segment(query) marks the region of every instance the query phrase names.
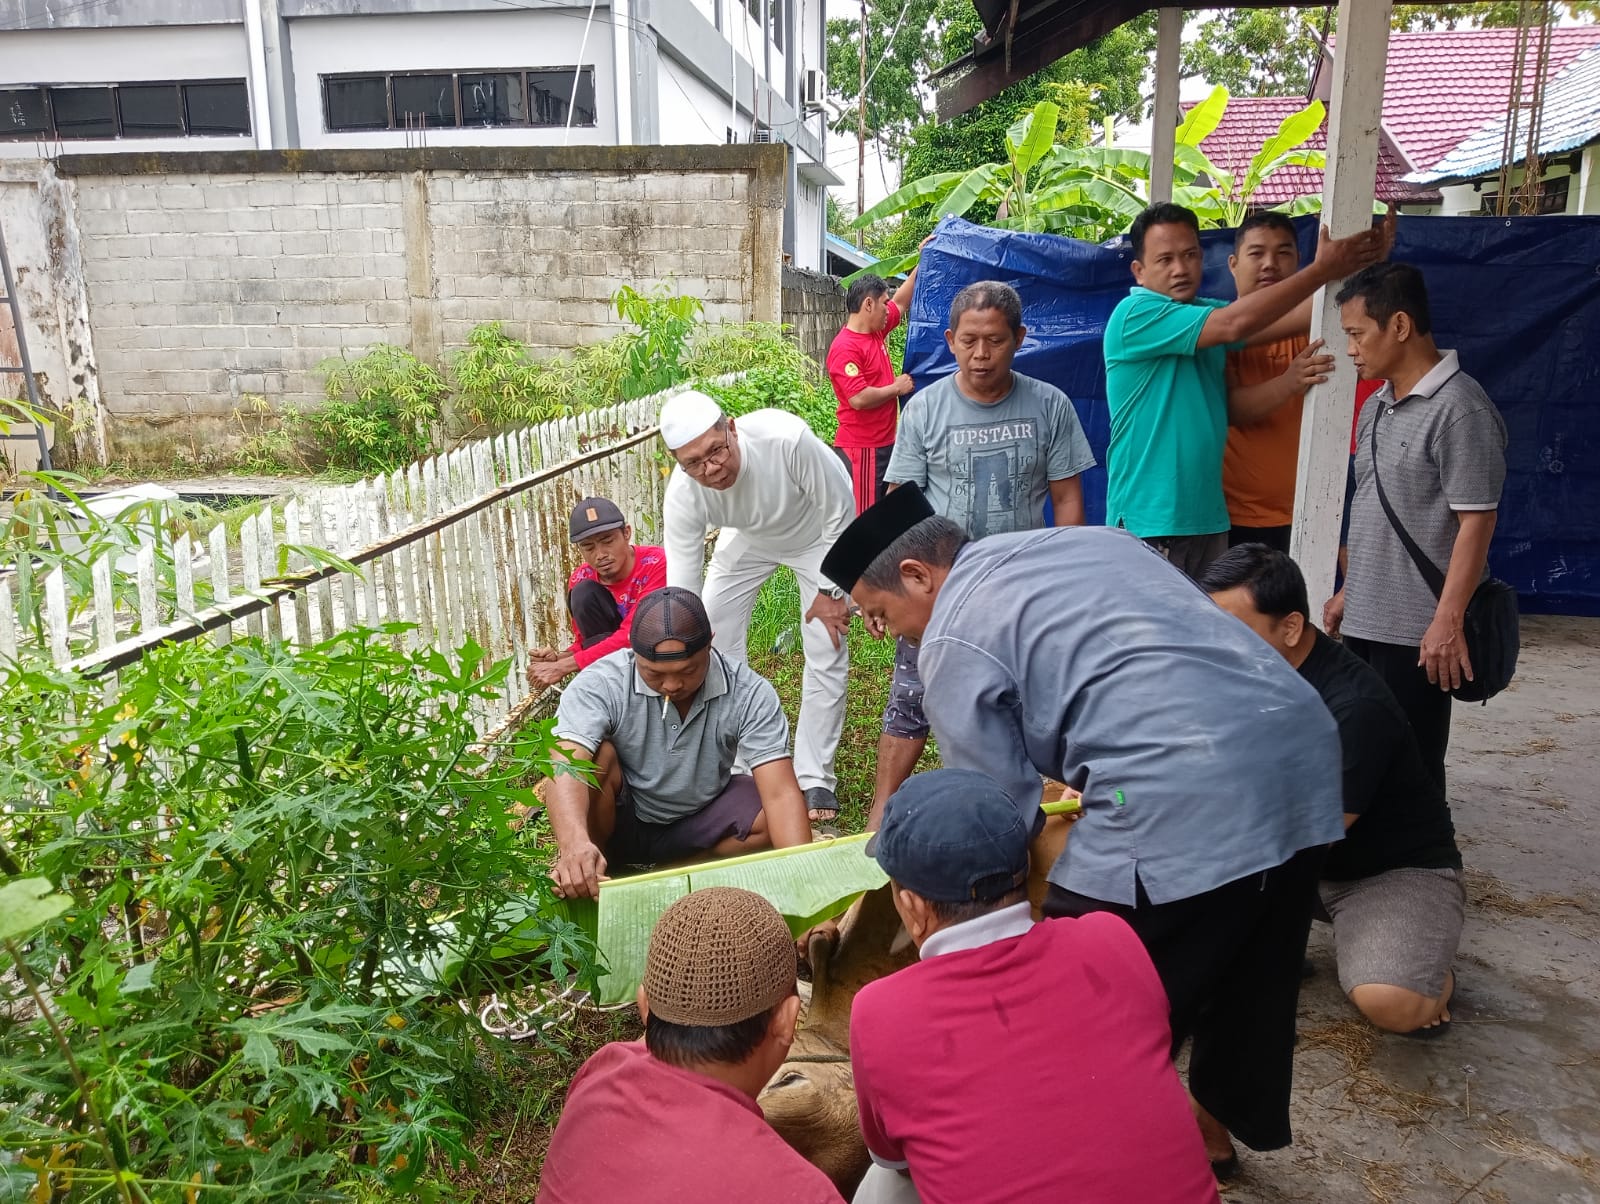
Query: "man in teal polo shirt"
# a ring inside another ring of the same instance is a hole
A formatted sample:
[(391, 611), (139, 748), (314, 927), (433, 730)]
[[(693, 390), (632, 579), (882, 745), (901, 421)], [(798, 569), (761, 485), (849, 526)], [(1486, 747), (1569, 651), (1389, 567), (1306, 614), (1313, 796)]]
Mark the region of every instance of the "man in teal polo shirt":
[(1343, 239), (1331, 239), (1323, 228), (1314, 262), (1293, 275), (1231, 303), (1197, 296), (1204, 268), (1197, 219), (1190, 209), (1166, 202), (1144, 209), (1129, 229), (1135, 287), (1112, 313), (1104, 337), (1111, 428), (1107, 459), (1107, 525), (1125, 527), (1194, 577), (1226, 549), (1230, 522), (1220, 479), (1229, 416), (1225, 366), (1227, 350), (1305, 332), (1311, 320), (1310, 299), (1318, 289), (1383, 258), (1392, 239), (1392, 221)]

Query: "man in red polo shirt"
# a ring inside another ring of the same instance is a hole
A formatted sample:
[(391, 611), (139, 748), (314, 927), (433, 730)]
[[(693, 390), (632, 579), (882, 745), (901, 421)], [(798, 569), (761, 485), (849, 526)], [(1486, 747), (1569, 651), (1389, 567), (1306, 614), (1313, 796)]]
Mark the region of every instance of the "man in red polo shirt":
[(863, 987), (852, 1004), (850, 1046), (862, 1129), (874, 1166), (854, 1198), (857, 1204), (987, 1204), (1068, 1199), (1083, 1204), (1161, 1201), (1165, 1204), (1216, 1204), (1219, 1193), (1188, 1098), (1171, 1062), (1167, 996), (1142, 942), (1125, 921), (1105, 913), (1035, 923), (1026, 897), (1031, 822), (994, 780), (977, 771), (946, 769), (911, 777), (888, 801), (881, 827), (866, 848), (890, 877), (895, 906), (920, 954), (919, 963)]
[(900, 399), (911, 392), (914, 384), (907, 374), (895, 375), (886, 346), (888, 335), (900, 324), (913, 295), (916, 268), (890, 297), (888, 284), (879, 276), (868, 274), (857, 278), (846, 291), (847, 321), (831, 345), (825, 363), (838, 403), (835, 448), (850, 470), (857, 514), (885, 495), (884, 475), (894, 444)]
[(611, 653), (627, 647), (633, 610), (644, 596), (667, 585), (665, 553), (661, 547), (631, 544), (631, 529), (620, 509), (607, 498), (585, 497), (575, 506), (569, 521), (569, 536), (583, 560), (571, 575), (567, 589), (567, 603), (575, 641), (564, 651), (546, 647), (531, 649), (528, 680), (535, 688), (555, 685), (569, 675)]
[(544, 1162), (537, 1199), (542, 1204), (844, 1204), (830, 1180), (786, 1143), (766, 1122), (755, 1097), (783, 1062), (793, 1041), (799, 1007), (794, 943), (784, 920), (767, 901), (743, 889), (713, 886), (688, 894), (666, 909), (652, 933), (637, 1003), (646, 1028), (643, 1042), (612, 1042), (593, 1054), (574, 1079)]

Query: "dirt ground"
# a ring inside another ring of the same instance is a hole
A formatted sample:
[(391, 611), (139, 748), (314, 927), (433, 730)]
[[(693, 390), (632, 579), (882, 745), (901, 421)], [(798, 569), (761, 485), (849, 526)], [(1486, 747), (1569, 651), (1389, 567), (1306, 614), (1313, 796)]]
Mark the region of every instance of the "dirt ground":
[(1517, 683), (1486, 707), (1456, 705), (1449, 762), (1449, 792), (1466, 868), (1469, 897), (1452, 1031), (1432, 1042), (1379, 1034), (1361, 1022), (1338, 988), (1330, 928), (1315, 925), (1310, 950), (1318, 971), (1302, 992), (1294, 1101), (1295, 1146), (1266, 1155), (1241, 1151), (1246, 1173), (1224, 1192), (1228, 1204), (1287, 1202), (1600, 1202), (1600, 754), (1600, 620), (1525, 618)]

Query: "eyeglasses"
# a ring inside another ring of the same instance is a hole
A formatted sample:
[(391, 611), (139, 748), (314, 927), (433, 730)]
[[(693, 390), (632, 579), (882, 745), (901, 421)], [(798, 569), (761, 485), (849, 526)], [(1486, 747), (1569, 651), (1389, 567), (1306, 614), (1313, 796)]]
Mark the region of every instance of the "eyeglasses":
[(680, 465), (686, 473), (692, 476), (698, 475), (708, 468), (721, 464), (727, 457), (731, 449), (731, 435), (717, 448), (698, 458), (680, 461)]

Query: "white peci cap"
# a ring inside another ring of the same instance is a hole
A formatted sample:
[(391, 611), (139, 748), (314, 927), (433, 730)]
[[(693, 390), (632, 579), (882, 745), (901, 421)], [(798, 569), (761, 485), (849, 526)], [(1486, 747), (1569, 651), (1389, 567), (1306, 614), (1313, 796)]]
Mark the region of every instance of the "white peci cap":
[(723, 416), (723, 412), (715, 400), (701, 392), (690, 390), (674, 395), (663, 404), (659, 417), (660, 433), (668, 449), (675, 451), (711, 429)]

